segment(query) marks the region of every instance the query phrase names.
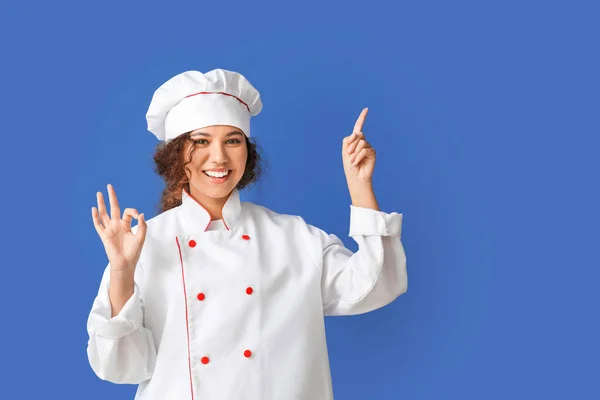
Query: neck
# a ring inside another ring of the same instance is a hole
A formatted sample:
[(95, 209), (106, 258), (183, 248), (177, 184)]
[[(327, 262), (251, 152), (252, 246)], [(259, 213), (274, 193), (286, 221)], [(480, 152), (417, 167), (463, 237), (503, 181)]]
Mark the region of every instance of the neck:
[(212, 220), (218, 220), (223, 218), (222, 213), (222, 209), (231, 194), (231, 192), (224, 197), (220, 198), (216, 198), (208, 196), (197, 190), (193, 185), (189, 185), (189, 194), (208, 211)]

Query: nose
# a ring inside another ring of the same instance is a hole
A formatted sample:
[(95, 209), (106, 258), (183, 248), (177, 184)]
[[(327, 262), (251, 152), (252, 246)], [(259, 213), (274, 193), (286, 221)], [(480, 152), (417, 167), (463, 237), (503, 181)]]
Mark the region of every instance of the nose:
[(227, 155), (223, 144), (218, 141), (213, 141), (213, 145), (211, 147), (210, 155), (211, 161), (215, 162), (216, 163), (223, 163), (228, 161), (227, 159)]

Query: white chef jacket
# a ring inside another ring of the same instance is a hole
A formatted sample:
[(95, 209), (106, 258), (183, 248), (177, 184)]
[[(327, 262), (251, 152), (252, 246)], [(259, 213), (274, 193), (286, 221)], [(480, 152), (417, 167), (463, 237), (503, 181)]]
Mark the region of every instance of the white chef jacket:
[(333, 394), (325, 334), (324, 316), (361, 314), (387, 305), (407, 290), (406, 256), (401, 241), (402, 214), (350, 206), (350, 236), (358, 243), (358, 250), (354, 253), (345, 247), (339, 238), (307, 223), (299, 216), (278, 213), (259, 205), (241, 201), (237, 190), (233, 191), (222, 209), (223, 220), (211, 221), (209, 213), (183, 189), (182, 204), (148, 220), (146, 239), (135, 272), (134, 293), (117, 316), (111, 317), (109, 290), (110, 264), (106, 267), (88, 319), (88, 360), (98, 378), (116, 383), (138, 384), (135, 400), (332, 400)]

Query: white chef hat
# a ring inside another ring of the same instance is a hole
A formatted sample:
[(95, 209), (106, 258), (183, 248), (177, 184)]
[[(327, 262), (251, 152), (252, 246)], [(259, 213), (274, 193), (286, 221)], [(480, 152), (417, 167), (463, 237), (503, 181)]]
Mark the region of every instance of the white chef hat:
[(149, 130), (160, 140), (167, 142), (186, 132), (213, 125), (229, 125), (238, 127), (250, 138), (250, 117), (258, 115), (262, 109), (262, 104), (259, 93), (244, 76), (238, 73), (222, 69), (214, 69), (204, 74), (194, 70), (181, 73), (173, 77), (164, 83), (155, 91), (146, 116)]

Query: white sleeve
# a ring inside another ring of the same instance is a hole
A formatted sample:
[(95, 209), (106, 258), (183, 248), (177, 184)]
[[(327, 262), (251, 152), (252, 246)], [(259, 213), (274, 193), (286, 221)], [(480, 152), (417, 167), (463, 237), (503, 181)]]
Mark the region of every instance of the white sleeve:
[(306, 224), (310, 246), (318, 250), (316, 257), (322, 257), (316, 261), (321, 264), (321, 286), (324, 316), (343, 315), (354, 315), (368, 312), (385, 306), (407, 291), (406, 255), (401, 240), (402, 221), (403, 215), (396, 213), (387, 213), (367, 208), (351, 206), (349, 235), (358, 243), (358, 250), (354, 253), (344, 246), (343, 242), (334, 234), (329, 234), (311, 225)]
[(134, 293), (126, 303), (118, 315), (111, 318), (111, 307), (109, 295), (110, 275), (110, 263), (106, 268), (103, 275), (98, 293), (94, 301), (87, 322), (87, 329), (89, 337), (87, 351), (89, 363), (96, 375), (101, 379), (115, 383), (132, 384), (138, 384), (151, 378), (156, 360), (156, 350), (152, 333), (149, 329), (144, 327), (144, 306), (139, 285), (142, 267), (138, 263), (135, 274)]

